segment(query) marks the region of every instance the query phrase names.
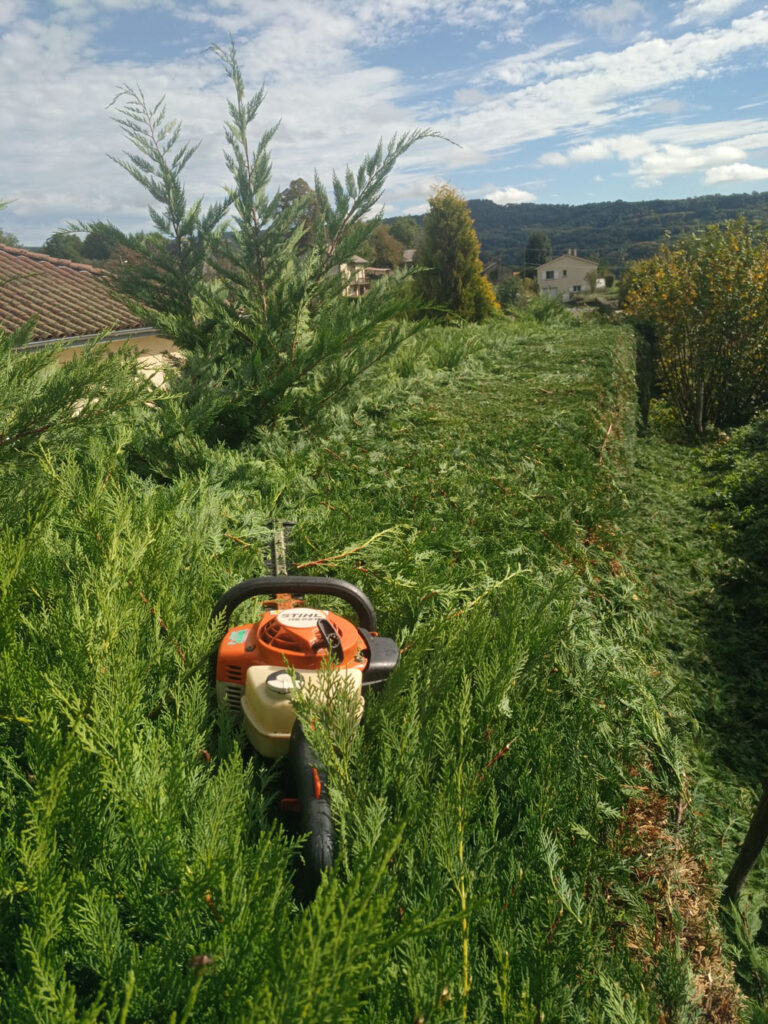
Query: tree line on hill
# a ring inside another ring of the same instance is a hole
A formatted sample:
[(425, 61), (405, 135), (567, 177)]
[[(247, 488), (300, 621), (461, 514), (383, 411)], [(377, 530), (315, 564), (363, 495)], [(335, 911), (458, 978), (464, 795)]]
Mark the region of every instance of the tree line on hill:
[(519, 267), (525, 260), (525, 251), (531, 234), (538, 231), (548, 234), (554, 256), (572, 248), (578, 249), (579, 255), (600, 261), (620, 275), (630, 262), (652, 256), (667, 236), (673, 240), (714, 223), (742, 216), (749, 222), (768, 221), (768, 191), (732, 195), (712, 195), (676, 200), (653, 200), (638, 202), (613, 201), (576, 205), (532, 203), (500, 205), (485, 199), (469, 199), (468, 204), (481, 245), (484, 259), (498, 258), (510, 266)]
[[(42, 252), (55, 258), (99, 265), (111, 259), (116, 251), (122, 247), (131, 247), (151, 237), (162, 241), (162, 234), (157, 232), (144, 232), (126, 233), (109, 221), (98, 221), (87, 224), (73, 225), (72, 229), (56, 231), (49, 236), (40, 248)], [(406, 251), (416, 249), (423, 235), (421, 225), (412, 217), (402, 216), (387, 224), (374, 220), (370, 237), (361, 243), (358, 254), (370, 264), (390, 269), (404, 266)], [(299, 247), (299, 251), (306, 252), (311, 241), (311, 228), (320, 211), (311, 186), (303, 178), (293, 179), (288, 187), (279, 193), (280, 212), (284, 212), (293, 204), (308, 205), (308, 210), (302, 213), (301, 220), (305, 228)], [(21, 243), (16, 235), (0, 230), (0, 244), (17, 246)], [(224, 231), (224, 237), (234, 243), (234, 233)]]
[[(533, 236), (544, 237), (550, 242), (545, 258), (574, 248), (584, 257), (595, 259), (619, 275), (634, 261), (652, 257), (662, 242), (676, 239), (708, 225), (741, 216), (751, 223), (768, 221), (768, 191), (728, 195), (711, 195), (675, 200), (651, 200), (639, 202), (612, 201), (577, 205), (533, 203), (499, 205), (483, 198), (466, 201), (482, 248), (483, 262), (498, 261), (514, 269), (537, 264), (526, 251)], [(358, 253), (375, 266), (396, 267), (403, 265), (403, 251), (418, 248), (423, 220), (423, 216), (384, 218)], [(68, 231), (57, 231), (46, 240), (42, 250), (60, 258), (89, 261), (107, 260), (121, 232), (111, 224), (92, 224), (84, 239)], [(312, 193), (311, 186), (299, 177), (281, 194), (292, 201)], [(0, 244), (19, 245), (17, 236), (0, 230)]]

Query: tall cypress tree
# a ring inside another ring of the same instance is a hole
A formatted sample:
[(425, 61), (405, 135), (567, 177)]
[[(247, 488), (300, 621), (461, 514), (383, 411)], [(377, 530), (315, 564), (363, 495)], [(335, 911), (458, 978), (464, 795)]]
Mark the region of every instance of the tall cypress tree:
[[(271, 180), (270, 143), (279, 125), (268, 127), (257, 141), (250, 134), (264, 98), (264, 88), (249, 97), (233, 44), (227, 49), (212, 47), (234, 89), (225, 124), (225, 161), (230, 176), (225, 199), (204, 209), (203, 197), (188, 201), (182, 174), (198, 146), (182, 139), (182, 126), (167, 116), (163, 100), (150, 104), (139, 87), (122, 89), (116, 118), (131, 148), (115, 161), (146, 189), (155, 202), (149, 212), (158, 234), (135, 245), (138, 258), (118, 268), (120, 288), (152, 310), (155, 325), (188, 354), (176, 380), (191, 424), (209, 440), (241, 445), (250, 430), (281, 417), (300, 416), (305, 423), (422, 326), (413, 316), (415, 301), (403, 274), (382, 277), (359, 304), (348, 301), (346, 276), (339, 270), (369, 237), (373, 226), (369, 218), (397, 161), (418, 141), (439, 134), (426, 128), (397, 135), (365, 157), (356, 173), (333, 174), (328, 191), (316, 175), (313, 188), (297, 178), (285, 191), (269, 194)], [(229, 218), (226, 236), (223, 230), (225, 214)]]
[(526, 272), (531, 271), (535, 271), (537, 267), (551, 259), (552, 255), (552, 249), (550, 240), (545, 231), (537, 230), (530, 233), (526, 246), (524, 258)]
[(479, 256), (480, 246), (467, 205), (457, 190), (450, 186), (444, 185), (436, 189), (429, 201), (430, 208), (424, 219), (424, 235), (416, 261), (427, 269), (419, 277), (419, 285), (425, 301), (444, 310), (450, 310), (471, 321), (482, 320), (499, 308), (491, 285), (483, 275)]

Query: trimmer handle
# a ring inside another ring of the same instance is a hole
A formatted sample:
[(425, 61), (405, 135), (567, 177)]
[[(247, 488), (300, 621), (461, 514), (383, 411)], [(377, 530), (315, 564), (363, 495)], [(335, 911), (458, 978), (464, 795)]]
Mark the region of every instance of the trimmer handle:
[(241, 582), (224, 593), (213, 609), (212, 618), (225, 613), (224, 626), (228, 626), (232, 613), (242, 602), (259, 595), (273, 595), (285, 593), (298, 596), (309, 594), (318, 594), (342, 598), (356, 612), (360, 626), (372, 633), (376, 633), (377, 619), (375, 609), (369, 598), (357, 587), (346, 581), (334, 578), (280, 575), (252, 578)]

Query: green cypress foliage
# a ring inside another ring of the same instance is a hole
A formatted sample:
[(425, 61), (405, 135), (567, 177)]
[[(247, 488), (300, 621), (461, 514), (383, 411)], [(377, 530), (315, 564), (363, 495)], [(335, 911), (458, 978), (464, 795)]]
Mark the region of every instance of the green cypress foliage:
[[(654, 615), (622, 534), (635, 419), (634, 342), (630, 332), (530, 306), (513, 322), (431, 329), (380, 355), (367, 379), (312, 376), (313, 424), (257, 420), (254, 444), (209, 447), (191, 428), (194, 409), (207, 425), (203, 386), (215, 410), (226, 375), (203, 377), (196, 407), (138, 381), (131, 356), (104, 359), (96, 345), (61, 367), (53, 349), (23, 357), (10, 351), (30, 330), (0, 340), (0, 1019), (29, 1024), (376, 1022), (652, 1021), (696, 1018), (701, 959), (677, 934), (673, 880), (665, 878), (656, 915), (649, 852), (631, 831), (627, 806), (665, 794), (681, 808), (689, 797), (683, 739), (690, 731), (681, 691), (655, 647)], [(384, 693), (370, 696), (358, 729), (339, 710), (316, 718), (317, 745), (325, 754), (340, 846), (338, 863), (308, 908), (296, 905), (291, 883), (298, 843), (275, 820), (280, 770), (249, 754), (241, 728), (215, 706), (207, 670), (217, 638), (209, 609), (233, 581), (261, 573), (269, 522), (289, 514), (298, 520), (290, 553), (296, 571), (343, 576), (367, 590), (379, 611), (381, 631), (397, 637), (403, 656)], [(232, 321), (232, 340), (280, 338), (281, 287), (289, 311), (300, 262), (262, 291), (251, 263), (231, 252), (225, 287), (253, 304), (254, 334)], [(365, 304), (337, 304), (331, 281), (329, 302), (319, 283), (301, 328), (316, 341), (365, 318)], [(326, 230), (336, 222), (339, 251), (349, 244), (343, 222), (354, 219), (356, 177), (331, 200), (314, 183)], [(231, 111), (233, 171), (255, 183), (238, 127), (249, 107)], [(222, 342), (216, 324), (205, 334), (195, 305), (205, 293), (204, 275), (192, 311), (200, 358)], [(258, 227), (240, 224), (240, 244), (259, 252)], [(305, 236), (308, 221), (294, 216), (290, 238)], [(680, 857), (689, 837), (680, 829), (670, 847)], [(250, 211), (247, 188), (230, 202)], [(383, 148), (370, 173), (388, 161)]]
[(426, 303), (440, 310), (452, 312), (469, 321), (481, 321), (499, 308), (490, 284), (483, 275), (479, 256), (480, 247), (466, 203), (454, 188), (446, 185), (437, 188), (429, 202), (429, 210), (424, 219), (422, 240), (417, 255), (417, 262), (427, 269), (418, 276), (418, 287)]
[(181, 174), (200, 145), (180, 142), (182, 125), (168, 117), (163, 99), (151, 105), (140, 88), (125, 85), (112, 104), (120, 104), (116, 118), (131, 149), (122, 156), (112, 158), (143, 186), (157, 205), (148, 208), (156, 232), (133, 240), (136, 258), (122, 266), (118, 280), (123, 289), (157, 314), (158, 325), (181, 346), (192, 346), (195, 341), (195, 297), (202, 284), (208, 247), (227, 209), (227, 203), (215, 203), (203, 212), (202, 199), (188, 202)]
[[(49, 422), (58, 425), (0, 448), (0, 636), (0, 1018), (27, 1024), (135, 1021), (453, 1021), (601, 1020), (603, 992), (628, 993), (627, 1014), (653, 1021), (670, 1006), (625, 948), (622, 935), (645, 914), (618, 831), (628, 786), (662, 786), (681, 772), (665, 721), (676, 710), (668, 692), (657, 698), (647, 650), (637, 648), (646, 626), (631, 577), (611, 574), (611, 550), (583, 543), (623, 512), (620, 472), (633, 419), (630, 337), (614, 328), (522, 321), (483, 328), (437, 329), (411, 340), (308, 432), (281, 423), (244, 451), (196, 447), (196, 464), (157, 483), (132, 471), (135, 453), (180, 400), (159, 400), (131, 380), (130, 365), (93, 355), (59, 368), (41, 355), (2, 363), (0, 395), (28, 397), (3, 436)], [(232, 581), (263, 571), (260, 552), (270, 519), (290, 511), (299, 521), (290, 555), (300, 570), (340, 575), (366, 588), (405, 653), (384, 694), (371, 696), (359, 730), (331, 716), (317, 723), (327, 757), (340, 845), (339, 864), (307, 909), (294, 904), (291, 883), (294, 842), (274, 822), (277, 772), (247, 753), (243, 737), (209, 694), (210, 607)], [(110, 415), (70, 415), (75, 391), (103, 401)]]
[[(379, 204), (386, 179), (400, 157), (419, 140), (437, 134), (425, 129), (399, 135), (364, 158), (358, 170), (333, 176), (330, 194), (316, 177), (312, 190), (298, 187), (269, 195), (271, 172), (269, 146), (278, 126), (269, 127), (255, 144), (248, 136), (264, 98), (264, 89), (249, 97), (233, 45), (230, 49), (213, 48), (233, 86), (234, 98), (228, 102), (226, 165), (230, 174), (226, 200), (203, 211), (202, 199), (188, 202), (182, 176), (197, 147), (181, 140), (181, 125), (168, 119), (162, 101), (151, 106), (138, 88), (123, 89), (118, 120), (132, 149), (117, 162), (147, 189), (156, 204), (149, 211), (162, 240), (148, 239), (137, 247), (138, 262), (128, 263), (118, 283), (153, 310), (158, 327), (189, 352), (178, 386), (188, 408), (190, 425), (210, 439), (239, 445), (254, 429), (281, 416), (299, 416), (306, 422), (422, 326), (411, 317), (416, 304), (403, 271), (380, 281), (361, 302), (352, 302), (343, 294), (348, 280), (338, 269), (364, 244), (371, 232), (370, 212)], [(224, 216), (229, 217), (227, 234), (223, 234)]]

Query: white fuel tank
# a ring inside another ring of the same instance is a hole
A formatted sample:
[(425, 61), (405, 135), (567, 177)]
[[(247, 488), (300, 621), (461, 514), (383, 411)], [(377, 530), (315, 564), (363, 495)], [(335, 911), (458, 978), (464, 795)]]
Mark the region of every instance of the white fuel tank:
[[(246, 733), (250, 742), (259, 753), (270, 758), (277, 758), (287, 753), (296, 715), (292, 700), (294, 689), (313, 687), (317, 689), (319, 697), (323, 697), (322, 678), (324, 674), (318, 671), (306, 670), (290, 672), (284, 668), (258, 664), (247, 669), (242, 705)], [(342, 671), (341, 675), (359, 699), (359, 718), (363, 709), (362, 686), (362, 670), (352, 668)]]

